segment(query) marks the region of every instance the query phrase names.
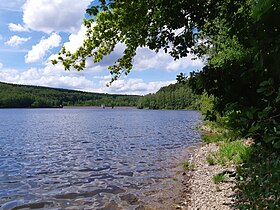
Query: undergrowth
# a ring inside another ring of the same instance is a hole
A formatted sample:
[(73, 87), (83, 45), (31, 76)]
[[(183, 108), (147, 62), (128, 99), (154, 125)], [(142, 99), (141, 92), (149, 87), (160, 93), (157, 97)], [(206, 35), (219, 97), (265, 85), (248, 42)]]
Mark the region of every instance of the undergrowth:
[(238, 192), (239, 204), (236, 206), (240, 209), (269, 209), (273, 210), (276, 209), (280, 209), (280, 157), (279, 152), (264, 151), (264, 148), (256, 147), (255, 146), (254, 151), (247, 162), (237, 167), (236, 188)]
[[(205, 125), (211, 127), (205, 132), (204, 132), (202, 137), (205, 143), (215, 143), (219, 145), (218, 151), (209, 153), (206, 159), (209, 165), (219, 164), (224, 165), (235, 165), (236, 169), (236, 183), (235, 190), (237, 199), (236, 208), (241, 210), (254, 209), (280, 209), (280, 151), (273, 149), (260, 146), (253, 143), (247, 144), (246, 140), (241, 140), (234, 132), (227, 129), (222, 130), (222, 125), (211, 122)], [(218, 174), (212, 177), (212, 180), (216, 183), (224, 182), (224, 174)]]
[(223, 182), (227, 181), (226, 180), (226, 178), (224, 174), (220, 173), (218, 174), (213, 176), (212, 179), (216, 185), (217, 184)]

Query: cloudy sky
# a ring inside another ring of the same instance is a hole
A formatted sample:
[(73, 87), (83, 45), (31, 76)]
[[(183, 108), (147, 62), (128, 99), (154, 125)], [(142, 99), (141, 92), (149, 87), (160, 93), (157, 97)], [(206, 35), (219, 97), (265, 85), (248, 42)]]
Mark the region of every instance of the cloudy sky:
[(121, 57), (124, 47), (123, 45), (119, 44), (111, 55), (105, 57), (103, 61), (96, 64), (90, 63), (85, 70), (80, 72), (74, 71), (65, 71), (61, 65), (54, 66), (48, 61), (55, 56), (64, 44), (68, 50), (75, 50), (82, 42), (84, 36), (85, 30), (82, 24), (86, 9), (92, 2), (92, 0), (0, 0), (0, 81), (3, 82), (54, 87), (96, 92), (126, 94), (144, 94), (156, 92), (161, 87), (175, 82), (176, 75), (183, 71), (185, 73), (202, 68), (202, 62), (198, 60), (193, 61), (190, 57), (175, 61), (167, 54), (162, 52), (156, 53), (146, 48), (138, 49), (134, 62), (134, 67), (132, 72), (128, 76), (124, 76), (108, 88), (106, 85), (111, 79), (107, 66), (113, 63), (117, 58)]

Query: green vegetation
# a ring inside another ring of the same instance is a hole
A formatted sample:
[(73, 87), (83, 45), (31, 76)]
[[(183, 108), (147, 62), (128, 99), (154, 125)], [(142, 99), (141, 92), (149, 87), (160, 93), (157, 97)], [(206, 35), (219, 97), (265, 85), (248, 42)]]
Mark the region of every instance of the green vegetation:
[(214, 18), (215, 22), (204, 25), (202, 32), (206, 37), (211, 37), (212, 47), (204, 52), (209, 55), (207, 63), (200, 72), (193, 73), (190, 80), (190, 83), (196, 93), (201, 94), (204, 92), (214, 97), (214, 105), (212, 114), (227, 117), (227, 126), (243, 137), (251, 137), (266, 150), (280, 150), (280, 82), (279, 71), (280, 61), (276, 58), (280, 56), (280, 35), (279, 30), (280, 24), (274, 20), (280, 17), (280, 2), (277, 0), (259, 0), (257, 1), (249, 0), (243, 1), (230, 1), (226, 3), (232, 6), (223, 5), (220, 9), (220, 13)]
[(250, 148), (244, 144), (244, 141), (238, 140), (235, 141), (226, 143), (221, 144), (221, 145), (218, 152), (219, 159), (219, 163), (220, 163), (223, 165), (227, 163), (240, 164), (246, 161), (250, 155)]
[(226, 181), (226, 178), (224, 174), (223, 173), (219, 173), (219, 174), (213, 176), (212, 179), (216, 185), (217, 184), (218, 184), (222, 182)]
[(113, 81), (117, 79), (123, 74), (127, 74), (132, 70), (134, 57), (138, 47), (146, 46), (152, 50), (158, 51), (162, 49), (176, 59), (187, 56), (190, 52), (205, 59), (205, 65), (201, 71), (192, 73), (189, 82), (195, 93), (200, 94), (206, 93), (209, 98), (213, 97), (213, 110), (207, 113), (208, 119), (215, 120), (218, 114), (228, 117), (228, 125), (243, 136), (251, 137), (264, 147), (280, 149), (280, 83), (279, 70), (280, 62), (279, 58), (280, 54), (280, 28), (278, 20), (280, 16), (280, 0), (237, 0), (189, 1), (183, 0), (174, 2), (168, 0), (150, 1), (146, 0), (136, 1), (108, 1), (100, 0), (99, 5), (95, 5), (87, 10), (89, 18), (84, 20), (84, 24), (87, 28), (86, 38), (81, 47), (74, 53), (69, 52), (63, 46), (57, 60), (52, 60), (53, 65), (61, 61), (67, 71), (74, 68), (80, 71), (85, 68), (87, 58), (92, 57), (94, 62), (98, 62), (113, 51), (117, 43), (125, 43), (125, 49), (122, 57), (117, 60), (109, 68)]
[(206, 133), (202, 134), (202, 138), (203, 142), (208, 143), (217, 143), (223, 140), (224, 139), (224, 135), (222, 134), (210, 133), (204, 134)]
[(187, 161), (182, 163), (181, 163), (184, 169), (184, 170), (191, 171), (195, 169), (195, 165), (192, 163)]
[(206, 159), (210, 166), (211, 165), (218, 164), (225, 165), (229, 165), (233, 164), (237, 165), (242, 163), (247, 162), (252, 153), (252, 149), (248, 144), (247, 146), (245, 140), (240, 140), (235, 138), (227, 132), (221, 133), (215, 133), (207, 132), (203, 134), (203, 138), (206, 144), (207, 143), (217, 143), (219, 146), (219, 150), (216, 152), (212, 152), (208, 155)]
[(215, 159), (214, 154), (208, 154), (208, 157), (207, 155), (206, 159), (209, 165), (215, 165), (216, 163), (216, 157)]
[(114, 95), (94, 93), (89, 93), (85, 92), (62, 89), (50, 88), (33, 86), (19, 85), (10, 84), (4, 83), (0, 83), (0, 108), (30, 108), (28, 107), (36, 108), (40, 107), (45, 108), (51, 107), (72, 106), (99, 106), (104, 103), (107, 106), (136, 106), (138, 100), (141, 96), (118, 95)]
[(139, 99), (137, 107), (141, 109), (143, 108), (154, 109), (199, 109), (200, 96), (194, 94), (190, 87), (184, 84), (178, 83), (164, 87), (162, 87), (157, 93), (153, 94), (149, 94)]
[(280, 175), (280, 158), (279, 153), (273, 152), (264, 152), (262, 148), (258, 146), (254, 147), (254, 151), (247, 162), (237, 167), (237, 178), (236, 176), (237, 184), (236, 189), (238, 192), (238, 196), (240, 201), (238, 207), (240, 209), (269, 209), (273, 210), (276, 209), (280, 209), (280, 183), (279, 179)]
[[(220, 137), (208, 138), (208, 142), (214, 141), (221, 143), (221, 148), (217, 157), (223, 163), (232, 161), (239, 164), (237, 177), (239, 182), (237, 185), (241, 195), (239, 209), (280, 209), (279, 167), (280, 143), (280, 42), (280, 0), (212, 0), (190, 1), (186, 0), (174, 1), (165, 0), (151, 1), (146, 0), (136, 1), (106, 1), (100, 0), (100, 5), (92, 7), (86, 11), (92, 17), (84, 22), (88, 28), (87, 37), (83, 45), (73, 55), (63, 47), (57, 60), (53, 60), (53, 65), (60, 61), (68, 71), (72, 66), (80, 71), (85, 67), (86, 57), (93, 57), (94, 62), (99, 62), (103, 57), (112, 52), (117, 43), (126, 43), (126, 48), (122, 57), (109, 67), (113, 81), (117, 79), (123, 74), (128, 74), (132, 69), (132, 62), (138, 47), (146, 46), (155, 51), (162, 49), (176, 59), (187, 56), (190, 52), (205, 59), (205, 65), (201, 71), (192, 73), (189, 80), (180, 74), (179, 80), (183, 83), (191, 86), (195, 94), (202, 95), (201, 103), (209, 104), (201, 107), (208, 120), (215, 121), (223, 120), (219, 125), (225, 128), (228, 132), (222, 133)], [(171, 108), (177, 105), (154, 102), (141, 106), (155, 108), (166, 107)], [(250, 147), (243, 144), (240, 139), (249, 138), (254, 140)], [(160, 98), (159, 94), (146, 97), (151, 99)], [(223, 135), (227, 140), (221, 140)], [(93, 28), (95, 19), (97, 24)]]
[[(204, 132), (203, 136), (207, 143), (215, 143), (220, 145), (218, 151), (209, 153), (206, 159), (209, 165), (221, 164), (222, 165), (236, 165), (236, 187), (238, 202), (235, 206), (239, 209), (280, 209), (280, 184), (279, 180), (280, 174), (280, 157), (278, 151), (267, 150), (260, 145), (256, 144), (252, 139), (245, 139), (241, 140), (237, 137), (234, 137), (229, 130), (225, 128), (223, 130), (221, 124), (206, 121), (205, 125), (208, 127), (208, 131)], [(211, 177), (216, 184), (225, 181), (224, 172)], [(217, 119), (221, 122), (223, 120)]]

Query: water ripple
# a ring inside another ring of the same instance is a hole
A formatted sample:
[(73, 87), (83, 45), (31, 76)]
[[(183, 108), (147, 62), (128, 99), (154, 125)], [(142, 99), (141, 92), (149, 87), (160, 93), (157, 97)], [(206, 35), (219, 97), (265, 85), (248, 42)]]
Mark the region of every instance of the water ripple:
[(129, 209), (133, 209), (142, 203), (142, 195), (149, 194), (148, 191), (159, 186), (162, 180), (169, 177), (166, 167), (173, 162), (176, 154), (185, 147), (199, 141), (199, 134), (192, 128), (199, 123), (199, 113), (191, 111), (157, 111), (126, 109), (37, 109), (1, 109), (0, 117), (0, 209), (104, 209), (113, 208), (118, 209), (119, 205), (130, 206)]

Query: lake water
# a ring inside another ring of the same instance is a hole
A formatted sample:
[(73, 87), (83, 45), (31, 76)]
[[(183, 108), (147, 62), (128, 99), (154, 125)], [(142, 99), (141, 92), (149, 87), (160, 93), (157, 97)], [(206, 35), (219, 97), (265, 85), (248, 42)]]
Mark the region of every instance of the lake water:
[(81, 108), (83, 109), (0, 109), (0, 209), (127, 209), (136, 209), (146, 198), (147, 192), (160, 187), (162, 181), (170, 176), (167, 169), (170, 164), (176, 159), (176, 155), (184, 148), (200, 141), (199, 133), (193, 129), (199, 122), (200, 113), (189, 111), (143, 110), (114, 108), (116, 109), (107, 109)]

